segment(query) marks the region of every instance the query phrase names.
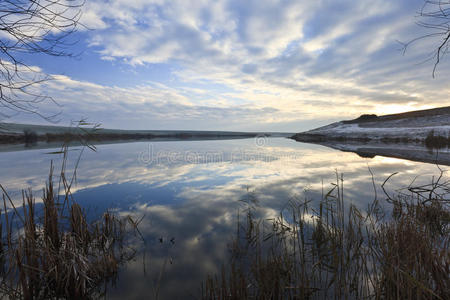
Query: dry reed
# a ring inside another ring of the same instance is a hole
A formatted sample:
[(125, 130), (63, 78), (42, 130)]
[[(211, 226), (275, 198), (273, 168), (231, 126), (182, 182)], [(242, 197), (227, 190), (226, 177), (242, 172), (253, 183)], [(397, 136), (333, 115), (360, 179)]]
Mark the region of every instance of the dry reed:
[(42, 212), (36, 209), (35, 199), (30, 189), (23, 192), (22, 208), (16, 208), (3, 187), (3, 211), (0, 210), (0, 293), (10, 298), (19, 299), (47, 299), (52, 298), (87, 299), (99, 297), (108, 283), (114, 283), (120, 265), (132, 258), (136, 252), (131, 243), (137, 232), (137, 223), (129, 217), (120, 217), (108, 211), (104, 213), (100, 219), (94, 222), (89, 222), (82, 207), (73, 200), (71, 189), (75, 175), (69, 180), (65, 174), (67, 155), (67, 148), (64, 147), (62, 168), (57, 189), (54, 185), (52, 166), (43, 196)]
[(423, 299), (450, 299), (450, 253), (449, 248), (450, 219), (449, 200), (445, 198), (450, 186), (447, 182), (441, 183), (442, 175), (437, 181), (427, 186), (408, 188), (409, 194), (401, 193), (394, 198), (387, 196), (393, 207), (392, 216), (385, 215), (377, 198), (372, 202), (364, 213), (352, 205), (345, 205), (342, 177), (338, 177), (333, 189), (324, 196), (317, 209), (313, 208), (308, 200), (291, 200), (287, 209), (274, 219), (262, 220), (254, 216), (257, 209), (251, 196), (244, 213), (245, 220), (239, 220), (236, 235), (231, 246), (230, 260), (218, 275), (208, 276), (202, 286), (202, 299)]

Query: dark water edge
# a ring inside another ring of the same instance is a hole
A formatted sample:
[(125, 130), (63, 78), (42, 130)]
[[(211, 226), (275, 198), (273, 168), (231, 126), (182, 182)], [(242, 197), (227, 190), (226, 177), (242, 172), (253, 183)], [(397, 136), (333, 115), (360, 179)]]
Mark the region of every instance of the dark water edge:
[(32, 143), (16, 142), (18, 143), (0, 143), (0, 152), (9, 152), (33, 150), (56, 149), (62, 147), (66, 142), (69, 147), (85, 146), (87, 144), (95, 146), (102, 145), (107, 145), (122, 144), (140, 142), (159, 142), (182, 141), (206, 141), (225, 140), (244, 139), (248, 139), (248, 136), (209, 136), (201, 137), (197, 136), (195, 137), (184, 138), (174, 137), (155, 137), (150, 139), (144, 138), (109, 139), (99, 140), (101, 139), (93, 140), (85, 140), (75, 139), (67, 141), (58, 140), (52, 141), (36, 141)]
[(378, 142), (362, 140), (334, 140), (320, 139), (300, 140), (292, 138), (299, 142), (322, 145), (334, 149), (346, 152), (352, 152), (357, 154), (361, 157), (368, 158), (373, 158), (376, 156), (381, 156), (408, 160), (417, 162), (421, 162), (441, 165), (450, 166), (450, 149), (446, 147), (433, 148), (424, 146), (422, 143), (416, 142)]
[(152, 131), (152, 133), (128, 133), (102, 132), (85, 134), (71, 133), (64, 133), (60, 134), (48, 133), (43, 135), (31, 134), (10, 135), (0, 134), (0, 152), (18, 151), (40, 149), (49, 149), (61, 147), (63, 145), (75, 146), (92, 145), (101, 145), (140, 142), (144, 141), (153, 142), (182, 141), (203, 141), (226, 140), (256, 138), (283, 137), (288, 137), (292, 133), (270, 132), (264, 132), (260, 133), (252, 132), (229, 132), (207, 131)]
[(197, 140), (220, 139), (245, 138), (249, 138), (257, 136), (257, 134), (250, 133), (246, 134), (245, 133), (239, 134), (226, 134), (190, 133), (178, 132), (180, 133), (166, 134), (134, 133), (136, 134), (128, 133), (123, 134), (113, 133), (96, 133), (81, 135), (67, 133), (65, 134), (55, 134), (35, 135), (31, 134), (17, 135), (0, 135), (0, 144), (20, 144), (28, 146), (39, 142), (43, 143), (44, 142), (48, 143), (50, 148), (56, 142), (74, 142), (85, 141), (97, 143), (98, 142), (103, 142), (110, 143), (116, 141), (127, 141), (152, 140)]

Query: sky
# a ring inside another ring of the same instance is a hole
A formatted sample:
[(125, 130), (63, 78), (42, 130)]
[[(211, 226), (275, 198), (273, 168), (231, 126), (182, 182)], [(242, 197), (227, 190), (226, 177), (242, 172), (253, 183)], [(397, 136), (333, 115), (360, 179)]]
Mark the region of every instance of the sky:
[[(60, 112), (58, 125), (67, 125), (72, 121), (83, 119), (100, 124), (105, 128), (264, 131), (300, 132), (340, 120), (355, 118), (364, 113), (385, 114), (450, 105), (449, 95), (450, 59), (446, 56), (437, 67), (436, 76), (432, 77), (434, 61), (427, 60), (439, 44), (439, 38), (422, 39), (410, 45), (403, 54), (402, 44), (431, 32), (417, 24), (421, 19), (418, 15), (424, 0), (304, 0), (194, 0), (87, 0), (82, 9), (81, 24), (77, 32), (71, 36), (70, 50), (74, 57), (53, 57), (37, 54), (23, 55), (24, 62), (52, 76), (53, 80), (44, 83), (39, 87), (40, 91), (52, 97), (58, 103), (41, 103), (39, 110), (45, 114)], [(49, 124), (46, 120), (30, 114), (18, 114), (5, 121)]]

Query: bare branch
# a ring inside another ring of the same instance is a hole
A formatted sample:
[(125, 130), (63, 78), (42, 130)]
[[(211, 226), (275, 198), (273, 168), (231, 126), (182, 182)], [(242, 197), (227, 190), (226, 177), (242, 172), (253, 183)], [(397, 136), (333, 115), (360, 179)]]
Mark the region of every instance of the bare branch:
[(45, 115), (40, 112), (38, 104), (45, 102), (56, 104), (55, 100), (38, 89), (40, 85), (52, 79), (49, 75), (45, 74), (38, 68), (27, 65), (21, 58), (23, 54), (41, 53), (52, 56), (73, 56), (67, 49), (74, 43), (67, 38), (78, 29), (81, 15), (81, 8), (84, 4), (84, 0), (1, 0), (0, 5), (0, 117), (5, 118), (18, 113), (29, 113), (38, 115), (48, 120), (54, 120), (55, 115)]
[(437, 45), (431, 57), (435, 61), (431, 76), (434, 78), (436, 73), (437, 68), (442, 59), (449, 50), (450, 42), (450, 0), (425, 0), (423, 5), (419, 13), (421, 20), (417, 24), (431, 31), (432, 32), (416, 38), (407, 43), (403, 43), (404, 51), (411, 44), (423, 39), (433, 38), (437, 40)]

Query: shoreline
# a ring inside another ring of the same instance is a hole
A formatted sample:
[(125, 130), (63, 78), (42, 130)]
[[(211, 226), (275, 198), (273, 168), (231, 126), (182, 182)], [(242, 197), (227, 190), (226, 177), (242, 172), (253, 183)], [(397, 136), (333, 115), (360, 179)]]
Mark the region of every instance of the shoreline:
[(205, 140), (230, 139), (262, 137), (288, 137), (294, 133), (276, 132), (246, 132), (224, 131), (176, 130), (128, 130), (112, 129), (94, 128), (72, 127), (22, 124), (8, 123), (0, 123), (0, 144), (27, 144), (42, 143), (83, 141), (90, 142), (124, 141), (155, 140)]

